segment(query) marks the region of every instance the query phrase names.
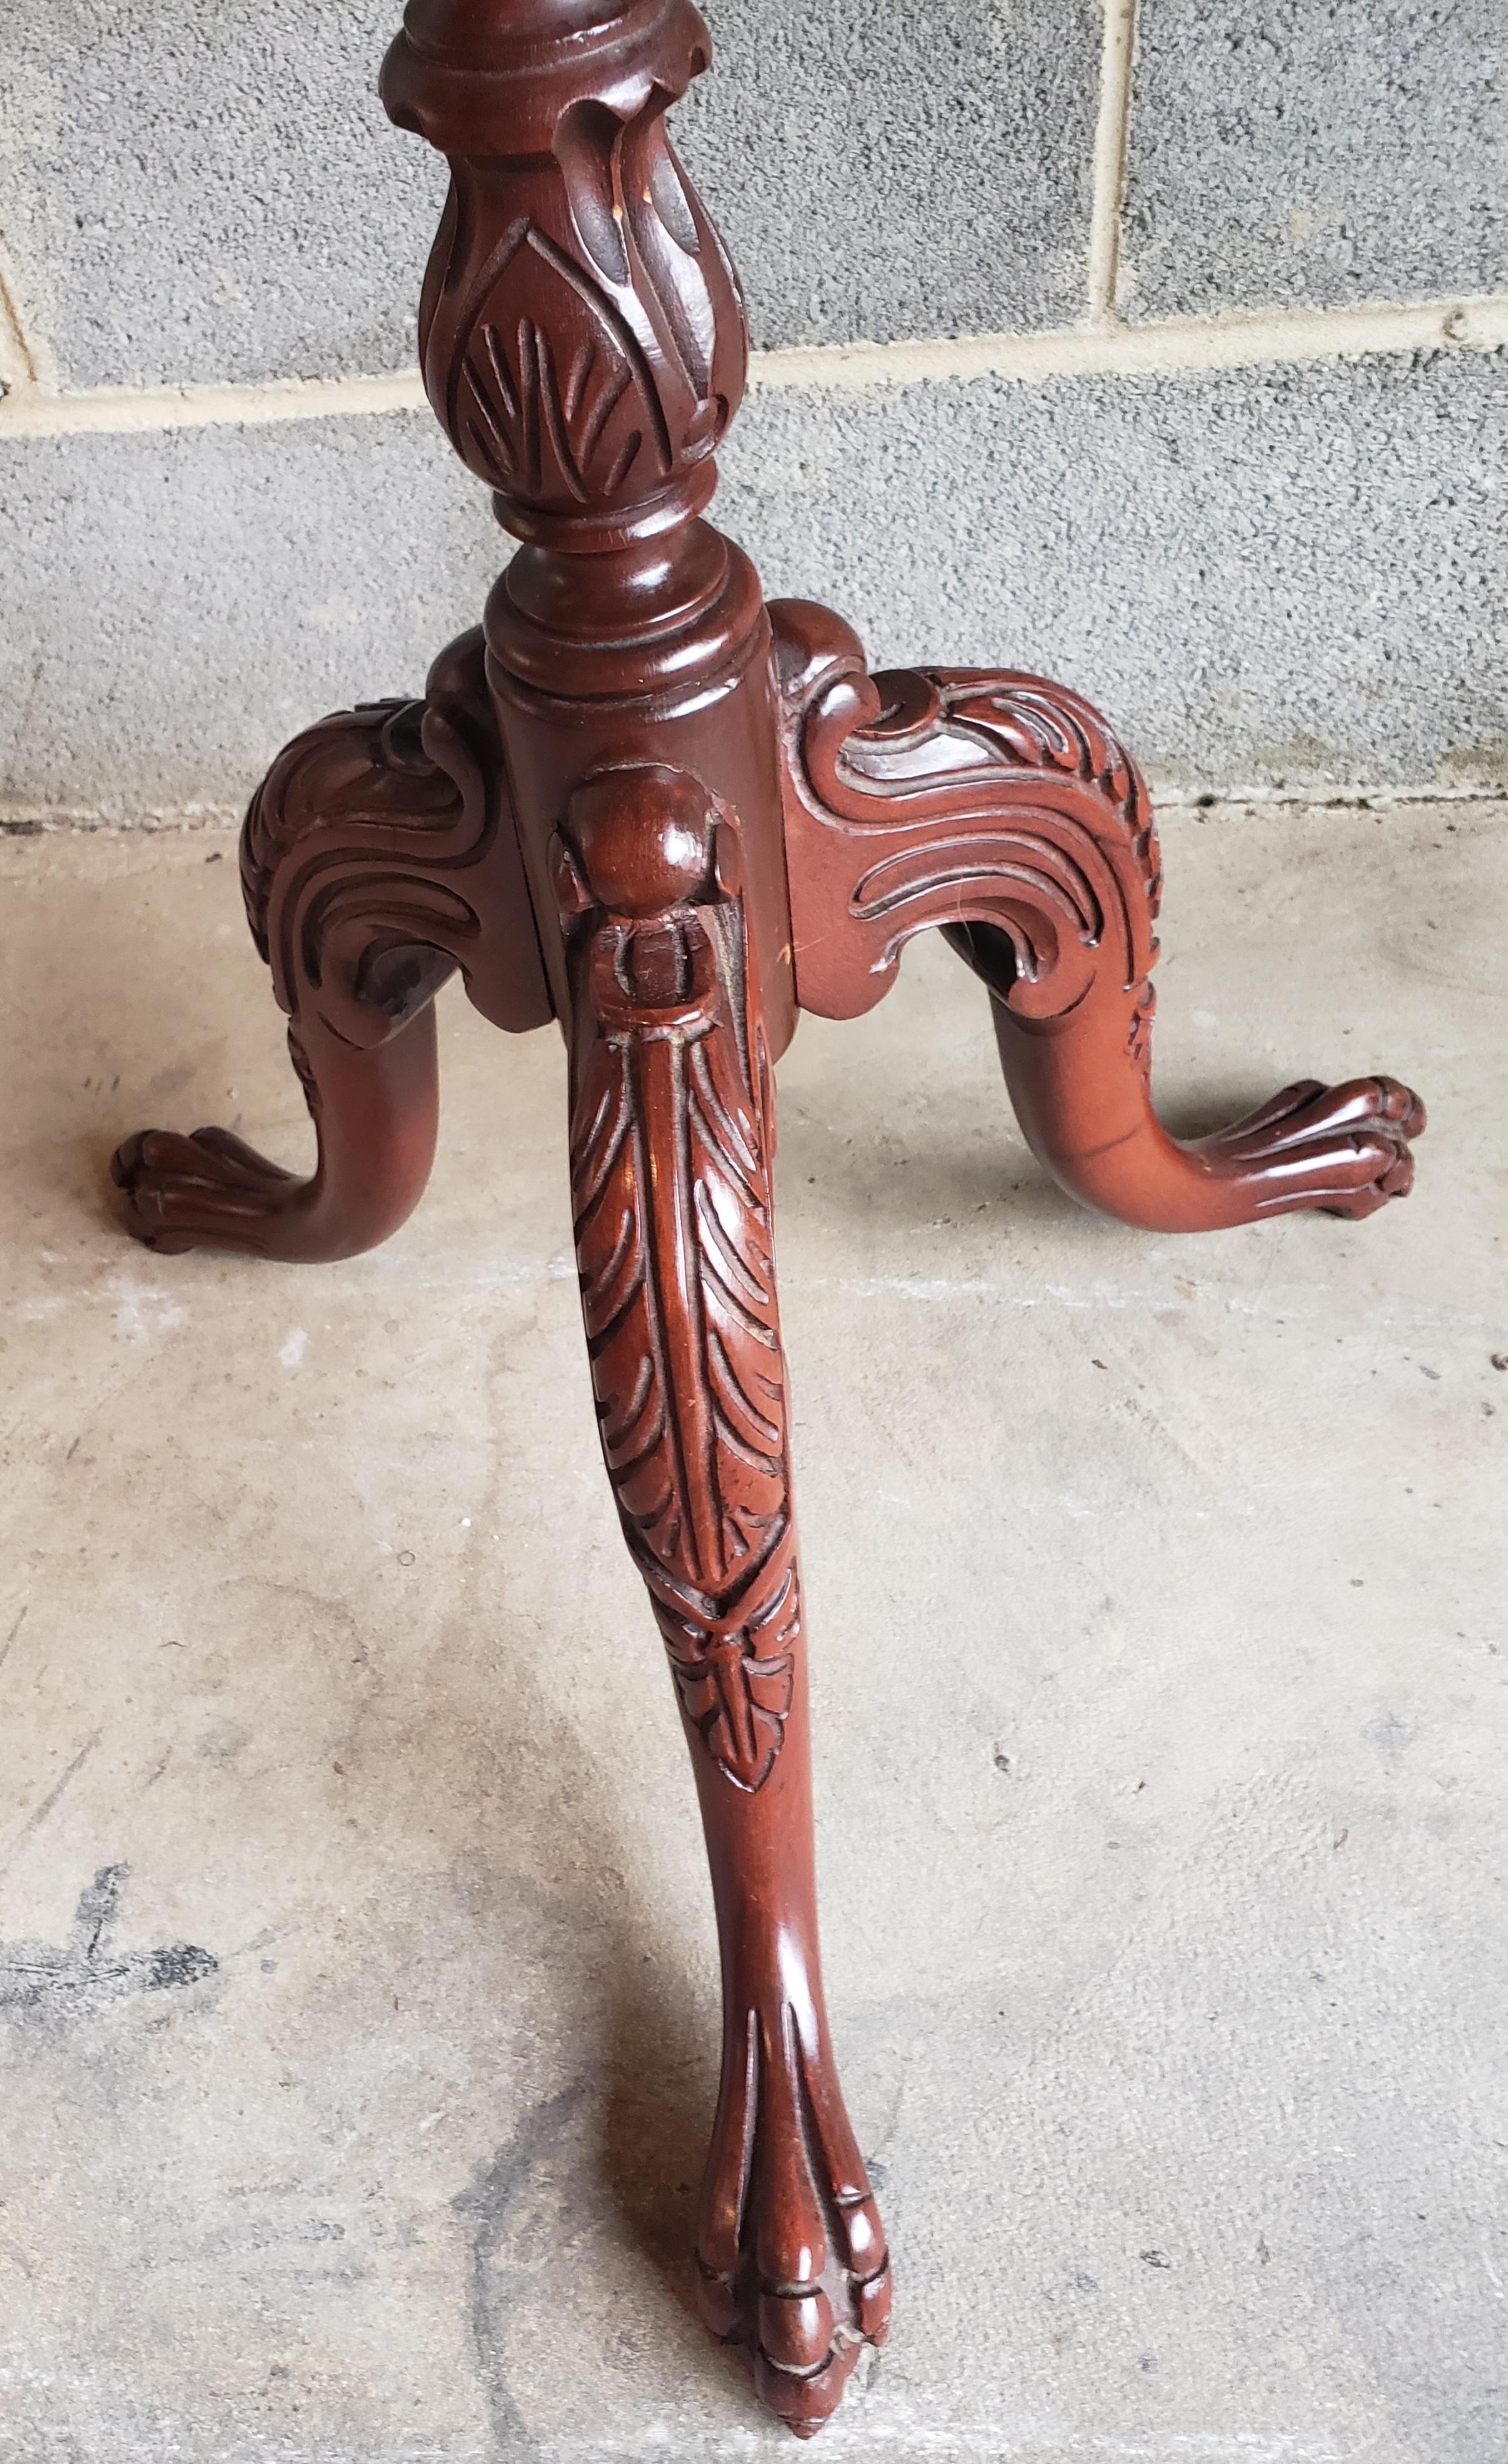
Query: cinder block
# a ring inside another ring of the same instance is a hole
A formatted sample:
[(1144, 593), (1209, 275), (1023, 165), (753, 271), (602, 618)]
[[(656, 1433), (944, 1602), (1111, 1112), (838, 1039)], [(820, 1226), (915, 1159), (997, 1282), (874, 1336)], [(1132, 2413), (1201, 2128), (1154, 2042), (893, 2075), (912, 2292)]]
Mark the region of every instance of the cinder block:
[(427, 411), (405, 414), (39, 440), (0, 447), (0, 565), (10, 577), (8, 622), (0, 630), (0, 806), (55, 806), (108, 815), (240, 805), (281, 740), (333, 707), (420, 689), (433, 650), (474, 621), (512, 545), (494, 526), (486, 495), (453, 456)]
[(714, 47), (714, 66), (676, 109), (675, 138), (731, 248), (745, 285), (755, 343), (765, 346), (1002, 330), (1072, 321), (1084, 314), (1093, 133), (1098, 96), (1101, 12), (1091, 0), (1041, 0), (1003, 8), (998, 0), (929, 0), (926, 8), (897, 8), (892, 0), (853, 0), (842, 8), (801, 0), (704, 0)]
[[(877, 661), (1010, 662), (1057, 673), (1099, 701), (1155, 777), (1189, 787), (1503, 784), (1508, 756), (1496, 630), (1508, 584), (1503, 499), (1492, 487), (1508, 437), (1508, 376), (1497, 357), (1455, 352), (1400, 359), (1014, 385), (994, 380), (867, 392), (756, 392), (732, 434), (716, 516), (755, 553), (769, 591), (822, 597), (860, 626)], [(59, 806), (118, 815), (239, 803), (282, 738), (331, 706), (419, 686), (433, 649), (474, 618), (510, 545), (426, 413), (11, 444), (0, 461), (1, 557), (11, 595), (0, 656), (0, 797), (14, 810)]]
[(1155, 778), (1199, 791), (1256, 786), (1325, 789), (1357, 782), (1490, 785), (1508, 780), (1508, 719), (1502, 693), (1501, 609), (1508, 593), (1508, 512), (1499, 478), (1508, 438), (1508, 366), (1500, 355), (1445, 353), (1126, 377), (922, 385), (887, 393), (764, 395), (732, 436), (719, 517), (757, 553), (768, 589), (825, 597), (856, 622), (883, 659), (961, 664), (1007, 660), (1076, 684), (1104, 710)]
[(95, 0), (63, 8), (55, 0), (11, 0), (0, 16), (0, 80), (6, 134), (0, 144), (0, 210), (24, 323), (70, 387), (389, 371), (414, 359), (419, 285), (445, 190), (444, 165), (426, 146), (389, 127), (375, 93), (380, 60), (400, 16), (393, 0), (346, 0), (312, 8), (296, 0), (260, 0), (221, 11), (194, 0)]
[(1508, 281), (1508, 11), (1496, 0), (1266, 0), (1258, 10), (1233, 0), (1144, 0), (1139, 12), (1123, 243), (1122, 309), (1131, 319), (1265, 306), (1399, 300), (1498, 288)]
[[(341, 0), (338, 7), (266, 0), (220, 13), (188, 0), (105, 0), (60, 11), (55, 0), (12, 0), (0, 18), (0, 218), (26, 327), (70, 387), (388, 371), (413, 360), (419, 286), (444, 196), (445, 167), (426, 146), (388, 126), (375, 94), (380, 61), (402, 14), (397, 0)], [(1007, 23), (991, 0), (945, 0), (911, 13), (873, 0), (839, 11), (789, 0), (710, 0), (717, 65), (676, 114), (689, 158), (741, 263), (758, 343), (977, 330), (1070, 319), (1082, 303), (1097, 42), (1092, 0), (1054, 0)]]

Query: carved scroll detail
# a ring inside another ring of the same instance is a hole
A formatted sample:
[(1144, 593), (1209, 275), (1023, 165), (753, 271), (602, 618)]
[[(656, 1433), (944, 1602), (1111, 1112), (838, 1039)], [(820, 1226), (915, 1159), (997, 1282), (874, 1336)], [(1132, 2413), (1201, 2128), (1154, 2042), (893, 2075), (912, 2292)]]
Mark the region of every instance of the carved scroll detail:
[(530, 933), (516, 921), (527, 901), (511, 829), (478, 628), (454, 643), (434, 665), (425, 699), (373, 703), (319, 721), (286, 747), (252, 798), (242, 833), (240, 866), (248, 919), (282, 1007), (292, 1016), (312, 994), (327, 1024), (346, 1041), (365, 1046), (392, 1032), (427, 1001), (458, 962), (487, 979), (472, 993), (501, 1024), (525, 1028), (552, 1014)]
[(574, 924), (570, 960), (574, 1005), (571, 1175), (583, 1309), (604, 1455), (628, 1545), (649, 1590), (688, 1723), (730, 1782), (752, 1793), (764, 1783), (779, 1751), (792, 1696), (800, 1610), (790, 1497), (785, 1381), (776, 1294), (767, 1131), (767, 1066), (738, 886), (736, 833), (686, 775), (649, 766), (601, 773), (576, 793), (557, 854), (557, 895)]
[(299, 844), (325, 829), (348, 830), (358, 845), (396, 826), (422, 835), (424, 842), (453, 827), (462, 803), (455, 781), (424, 752), (421, 734), (426, 701), (390, 699), (335, 714), (304, 731), (285, 748), (251, 798), (241, 841), (241, 876), (249, 925), (264, 960), (271, 961), (270, 918), (273, 879)]
[(903, 942), (925, 926), (942, 925), (1015, 1016), (1044, 1023), (1065, 1015), (1108, 978), (1128, 1000), (1127, 1048), (1145, 1053), (1161, 876), (1153, 818), (1138, 771), (1098, 714), (1069, 690), (1016, 671), (898, 671), (867, 676), (856, 640), (837, 619), (801, 602), (773, 605), (785, 694), (789, 853), (798, 998), (803, 1006), (840, 1017), (869, 1007), (891, 980)]

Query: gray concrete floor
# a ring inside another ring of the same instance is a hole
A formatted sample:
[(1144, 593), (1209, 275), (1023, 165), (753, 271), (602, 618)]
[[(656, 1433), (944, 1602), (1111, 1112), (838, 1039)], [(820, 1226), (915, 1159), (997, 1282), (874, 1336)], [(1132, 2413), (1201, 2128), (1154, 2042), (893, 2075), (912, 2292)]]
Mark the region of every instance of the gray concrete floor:
[[(997, 1083), (982, 994), (937, 942), (912, 950), (889, 1002), (851, 1026), (807, 1021), (781, 1070), (780, 1240), (815, 1667), (820, 1835), (830, 1995), (851, 2108), (883, 2184), (898, 2277), (893, 2343), (820, 2443), (828, 2457), (1172, 2464), (1491, 2464), (1508, 2454), (1508, 1673), (1500, 1552), (1508, 1309), (1501, 1269), (1504, 812), (1461, 805), (1171, 818), (1158, 1079), (1173, 1126), (1204, 1125), (1294, 1075), (1386, 1065), (1423, 1089), (1433, 1115), (1413, 1199), (1361, 1226), (1310, 1218), (1181, 1243), (1099, 1225), (1061, 1202), (1020, 1146)], [(226, 1119), (293, 1161), (310, 1140), (221, 836), (43, 837), (5, 847), (9, 1071), (0, 1966), (7, 2071), (0, 2159), (0, 2455), (55, 2464), (385, 2464), (747, 2457), (790, 2449), (690, 2317), (688, 2243), (713, 2076), (713, 1950), (692, 1793), (662, 1656), (598, 1467), (568, 1248), (557, 1039), (501, 1040), (447, 994), (445, 1143), (426, 1206), (383, 1252), (333, 1269), (150, 1257), (120, 1238), (101, 1184), (110, 1145), (133, 1125)]]

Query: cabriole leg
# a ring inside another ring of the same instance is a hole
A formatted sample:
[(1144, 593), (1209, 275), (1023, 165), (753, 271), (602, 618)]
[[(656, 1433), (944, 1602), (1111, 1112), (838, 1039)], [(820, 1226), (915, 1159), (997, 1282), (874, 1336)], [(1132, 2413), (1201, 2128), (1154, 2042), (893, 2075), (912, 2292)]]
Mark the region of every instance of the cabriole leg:
[(1063, 1188), (1082, 1202), (1133, 1225), (1167, 1232), (1218, 1229), (1301, 1208), (1363, 1217), (1411, 1187), (1410, 1142), (1426, 1126), (1423, 1105), (1392, 1077), (1297, 1082), (1227, 1129), (1196, 1141), (1177, 1141), (1158, 1122), (1150, 1093), (1151, 981), (1161, 875), (1152, 812), (1141, 776), (1098, 714), (1070, 690), (1018, 671), (897, 671), (868, 676), (858, 641), (841, 621), (807, 602), (772, 605), (783, 697), (787, 847), (798, 1002), (834, 1018), (860, 1014), (884, 995), (908, 935), (936, 924), (988, 985), (1008, 1089), (1029, 1144)]
[(572, 1184), (583, 1310), (604, 1454), (629, 1549), (645, 1582), (669, 1658), (696, 1772), (718, 1917), (724, 1992), (723, 2079), (699, 2216), (703, 2316), (715, 2334), (749, 2347), (762, 2398), (798, 2434), (811, 2434), (836, 2407), (861, 2343), (882, 2339), (888, 2316), (888, 2273), (881, 2225), (836, 2080), (819, 1974), (806, 1686), (772, 1237), (769, 1063), (745, 930), (737, 827), (685, 772), (642, 764), (604, 771), (575, 791), (553, 858), (572, 989)]
[(1152, 1105), (1150, 1083), (1150, 992), (1137, 1004), (1102, 998), (1064, 1022), (1036, 1027), (1013, 1015), (1009, 1000), (1015, 966), (986, 927), (965, 927), (946, 935), (990, 988), (996, 1041), (1012, 1103), (1029, 1145), (1063, 1188), (1082, 1203), (1136, 1227), (1169, 1232), (1218, 1230), (1293, 1211), (1315, 1210), (1361, 1219), (1410, 1191), (1415, 1174), (1410, 1142), (1426, 1127), (1425, 1108), (1410, 1089), (1388, 1076), (1353, 1079), (1332, 1088), (1314, 1078), (1291, 1084), (1250, 1113), (1206, 1137), (1181, 1142), (1164, 1129)]
[(121, 1144), (111, 1164), (133, 1234), (161, 1252), (206, 1246), (302, 1263), (347, 1258), (379, 1243), (404, 1221), (425, 1191), (435, 1149), (439, 1093), (432, 996), (459, 963), (479, 1004), (503, 1026), (534, 1026), (552, 1015), (500, 775), (479, 629), (457, 642), (434, 664), (425, 700), (375, 704), (324, 719), (285, 749), (252, 800), (242, 835), (241, 873), (249, 922), (290, 1022), (289, 1047), (317, 1128), (317, 1167), (307, 1178), (290, 1174), (225, 1129), (139, 1132)]
[(438, 1122), (438, 1072), (434, 1016), (429, 1005), (383, 1045), (363, 1050), (345, 1045), (317, 1021), (289, 1027), (289, 1050), (316, 1128), (318, 1159), (312, 1176), (295, 1177), (227, 1130), (210, 1126), (187, 1134), (154, 1130), (136, 1133), (119, 1147), (110, 1166), (113, 1180), (125, 1193), (127, 1228), (149, 1247), (168, 1254), (197, 1247), (235, 1250), (295, 1264), (334, 1261), (376, 1246), (405, 1221), (425, 1192), (434, 1155)]

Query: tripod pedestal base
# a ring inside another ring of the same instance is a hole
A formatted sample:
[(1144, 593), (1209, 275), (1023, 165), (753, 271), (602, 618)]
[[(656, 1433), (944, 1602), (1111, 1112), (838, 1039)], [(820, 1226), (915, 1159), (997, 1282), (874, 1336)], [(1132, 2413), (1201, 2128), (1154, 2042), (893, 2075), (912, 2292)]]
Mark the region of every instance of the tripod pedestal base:
[[(763, 2400), (803, 2436), (833, 2410), (862, 2343), (885, 2336), (890, 2291), (884, 2233), (835, 2077), (819, 1976), (805, 1675), (772, 1226), (770, 1053), (747, 931), (741, 825), (687, 771), (641, 761), (599, 770), (568, 797), (549, 851), (568, 965), (573, 1092), (569, 1148), (586, 1334), (607, 1469), (666, 1647), (697, 1775), (724, 1952), (724, 2075), (703, 2192), (698, 2246), (702, 2312), (712, 2333), (747, 2345)], [(987, 673), (867, 676), (847, 629), (816, 608), (774, 607), (783, 778), (779, 829), (788, 865), (798, 999), (832, 1017), (858, 1014), (884, 995), (908, 934), (937, 923), (987, 985), (1008, 1087), (1030, 1143), (1067, 1191), (1126, 1221), (1164, 1230), (1206, 1230), (1301, 1208), (1361, 1216), (1408, 1190), (1422, 1108), (1391, 1078), (1300, 1083), (1224, 1132), (1185, 1146), (1159, 1126), (1149, 1094), (1151, 924), (1159, 890), (1155, 832), (1136, 771), (1087, 706), (1035, 678)], [(488, 1016), (517, 1030), (552, 1013), (477, 634), (438, 662), (426, 701), (329, 718), (284, 754), (251, 809), (242, 865), (252, 926), (270, 956), (319, 1139), (316, 1175), (295, 1180), (225, 1131), (138, 1133), (114, 1159), (132, 1231), (160, 1251), (208, 1245), (298, 1262), (350, 1256), (386, 1237), (420, 1199), (434, 1149), (437, 1092), (431, 994), (454, 965)]]
[(606, 1470), (663, 1643), (695, 1771), (717, 1912), (725, 1998), (722, 2081), (701, 2202), (697, 2255), (707, 2324), (747, 2350), (763, 2401), (802, 2436), (833, 2411), (861, 2347), (885, 2336), (891, 2290), (885, 2234), (835, 2075), (819, 1969), (805, 1650), (773, 1243), (774, 1067), (802, 1008), (844, 1019), (882, 998), (910, 935), (938, 926), (985, 984), (1011, 1100), (1033, 1149), (1071, 1196), (1129, 1224), (1203, 1231), (1302, 1208), (1360, 1217), (1408, 1190), (1422, 1108), (1389, 1077), (1301, 1082), (1216, 1135), (1182, 1144), (1158, 1124), (1149, 1081), (1159, 856), (1145, 787), (1104, 720), (1073, 693), (1016, 671), (868, 673), (855, 635), (818, 605), (764, 601), (750, 561), (702, 518), (744, 374), (745, 332), (732, 270), (664, 135), (664, 110), (707, 59), (706, 29), (685, 0), (414, 0), (383, 77), (388, 110), (449, 155), (453, 185), (422, 304), (422, 358), (437, 415), (523, 545), (492, 592), (485, 623), (438, 658), (423, 697), (326, 718), (280, 756), (249, 810), (242, 884), (318, 1133), (316, 1173), (297, 1180), (223, 1130), (138, 1133), (114, 1158), (130, 1230), (162, 1252), (206, 1245), (299, 1263), (352, 1256), (387, 1237), (420, 1199), (434, 1152), (437, 1098), (432, 995), (455, 969), (485, 1016), (511, 1032), (558, 1021), (571, 1052), (569, 1157), (585, 1334)]

